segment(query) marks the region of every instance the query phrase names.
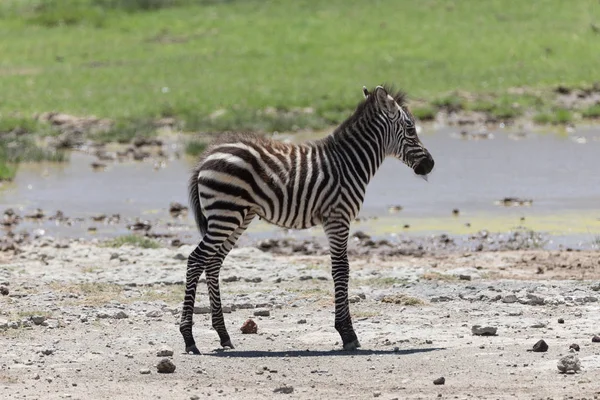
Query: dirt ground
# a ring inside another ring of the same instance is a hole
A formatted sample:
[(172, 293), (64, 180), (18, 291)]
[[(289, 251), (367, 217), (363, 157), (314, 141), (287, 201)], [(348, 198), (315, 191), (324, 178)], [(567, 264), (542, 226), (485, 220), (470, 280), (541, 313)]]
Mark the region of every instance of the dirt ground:
[[(43, 240), (22, 247), (22, 253), (0, 252), (0, 285), (4, 287), (0, 302), (0, 399), (199, 399), (210, 398), (239, 399), (285, 398), (296, 399), (433, 399), (600, 399), (600, 343), (592, 343), (592, 336), (600, 334), (600, 252), (500, 251), (414, 256), (363, 256), (351, 258), (350, 298), (354, 324), (363, 348), (353, 352), (342, 351), (339, 337), (333, 326), (332, 284), (327, 256), (280, 256), (249, 247), (232, 250), (221, 273), (225, 317), (235, 350), (222, 350), (210, 322), (205, 284), (200, 284), (194, 330), (201, 356), (183, 354), (183, 341), (178, 330), (186, 262), (190, 247), (150, 249), (123, 247), (116, 249), (76, 240), (68, 243)], [(561, 374), (557, 368), (558, 359), (570, 354), (569, 345), (579, 344), (580, 373)], [(473, 336), (473, 324), (498, 328), (495, 336)], [(165, 357), (176, 365), (174, 373), (157, 373), (156, 364)], [(242, 334), (239, 327), (250, 317), (258, 324), (258, 334)], [(550, 346), (547, 352), (529, 352), (540, 338)], [(444, 376), (445, 385), (434, 385), (433, 381)], [(160, 350), (168, 354), (171, 349), (173, 356), (156, 356)]]

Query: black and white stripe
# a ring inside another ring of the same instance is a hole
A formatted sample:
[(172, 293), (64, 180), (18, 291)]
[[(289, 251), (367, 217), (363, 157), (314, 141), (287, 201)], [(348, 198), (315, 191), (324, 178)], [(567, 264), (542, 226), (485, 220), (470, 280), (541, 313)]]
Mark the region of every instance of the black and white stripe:
[(219, 335), (222, 346), (233, 347), (224, 323), (219, 288), (219, 273), (223, 260), (253, 219), (258, 216), (267, 221), (286, 228), (302, 229), (322, 224), (330, 245), (335, 296), (335, 327), (341, 335), (344, 349), (353, 349), (360, 346), (353, 328), (348, 303), (349, 268), (347, 250), (350, 223), (359, 213), (368, 184), (386, 156), (395, 156), (420, 175), (426, 176), (433, 169), (434, 161), (417, 136), (413, 117), (404, 105), (404, 95), (379, 86), (371, 92), (364, 89), (365, 100), (360, 103), (353, 115), (330, 135), (322, 140), (294, 145), (271, 140), (255, 135), (225, 135), (207, 149), (194, 169), (189, 184), (190, 203), (202, 236), (201, 242), (188, 258), (185, 298), (180, 326), (187, 352), (199, 354), (192, 333), (192, 318), (198, 279), (205, 271), (209, 293), (213, 326)]

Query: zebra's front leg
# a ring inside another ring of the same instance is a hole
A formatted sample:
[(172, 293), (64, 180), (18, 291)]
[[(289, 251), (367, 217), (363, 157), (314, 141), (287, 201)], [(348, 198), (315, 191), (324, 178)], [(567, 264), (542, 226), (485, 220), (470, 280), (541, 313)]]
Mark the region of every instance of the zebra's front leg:
[(347, 247), (349, 232), (349, 222), (343, 221), (335, 221), (325, 223), (325, 231), (327, 235), (330, 247), (330, 252), (332, 264), (332, 274), (334, 283), (335, 299), (335, 328), (340, 335), (343, 343), (344, 350), (354, 350), (361, 346), (352, 325), (348, 297), (349, 266), (347, 254)]

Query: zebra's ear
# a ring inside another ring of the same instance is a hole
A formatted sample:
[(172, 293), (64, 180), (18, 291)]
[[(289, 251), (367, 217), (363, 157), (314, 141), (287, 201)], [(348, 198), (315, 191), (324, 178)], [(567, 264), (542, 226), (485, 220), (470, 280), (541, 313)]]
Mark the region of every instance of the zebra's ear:
[(376, 96), (377, 102), (381, 109), (391, 114), (395, 113), (397, 109), (396, 103), (394, 99), (387, 92), (382, 86), (377, 86), (374, 92)]
[(366, 86), (363, 86), (363, 94), (365, 98), (366, 99), (369, 95), (370, 94)]

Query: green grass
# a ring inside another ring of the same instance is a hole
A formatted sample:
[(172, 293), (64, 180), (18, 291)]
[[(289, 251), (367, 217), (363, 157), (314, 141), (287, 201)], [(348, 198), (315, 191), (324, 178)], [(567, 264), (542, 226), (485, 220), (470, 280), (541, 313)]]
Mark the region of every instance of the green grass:
[[(185, 130), (228, 130), (232, 129), (273, 130), (316, 129), (342, 121), (362, 98), (361, 87), (389, 82), (405, 89), (413, 99), (421, 99), (438, 107), (467, 107), (453, 92), (502, 94), (515, 85), (549, 89), (557, 85), (574, 86), (589, 84), (597, 75), (600, 38), (590, 27), (600, 13), (598, 0), (541, 0), (533, 2), (508, 0), (397, 0), (279, 0), (213, 1), (169, 0), (6, 0), (0, 2), (0, 63), (0, 114), (19, 112), (26, 115), (54, 110), (76, 115), (94, 115), (118, 120), (122, 127), (170, 114), (179, 120)], [(503, 105), (489, 109), (498, 119), (518, 115), (518, 108)], [(131, 131), (112, 132), (119, 141), (131, 137)], [(210, 117), (217, 110), (226, 110), (219, 118)], [(293, 111), (312, 107), (311, 113)], [(422, 111), (421, 116), (431, 117), (431, 111)]]
[(126, 245), (148, 249), (160, 248), (160, 244), (154, 240), (144, 237), (136, 235), (131, 234), (118, 237), (105, 242), (102, 244), (106, 247), (112, 247), (117, 248)]
[(430, 121), (435, 119), (436, 114), (436, 110), (434, 107), (430, 106), (424, 106), (420, 107), (416, 107), (412, 108), (412, 112), (414, 116), (415, 117), (419, 120), (424, 121)]
[(16, 175), (17, 170), (17, 166), (1, 161), (0, 162), (0, 182), (5, 181), (9, 181), (13, 180)]
[(598, 104), (592, 105), (587, 108), (582, 112), (582, 116), (585, 118), (592, 119), (596, 119), (600, 118), (600, 103)]
[(555, 125), (566, 124), (572, 122), (573, 118), (572, 112), (570, 110), (562, 108), (558, 108), (553, 110), (536, 114), (534, 117), (534, 122), (541, 124), (551, 124)]
[(200, 141), (192, 140), (186, 143), (185, 149), (185, 153), (191, 156), (197, 156), (201, 154), (206, 148), (208, 144), (204, 141)]

